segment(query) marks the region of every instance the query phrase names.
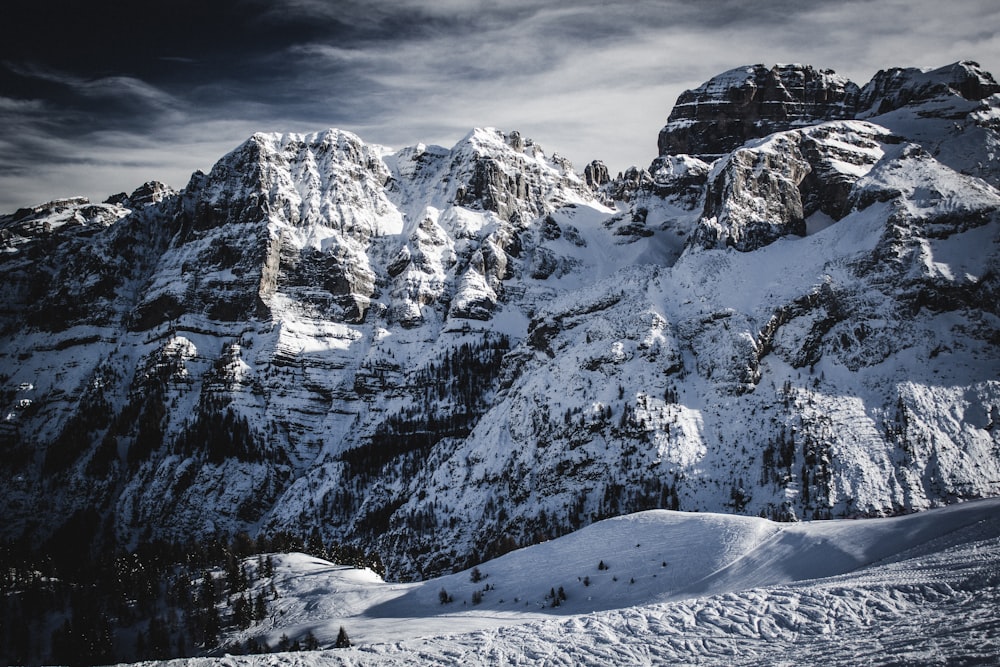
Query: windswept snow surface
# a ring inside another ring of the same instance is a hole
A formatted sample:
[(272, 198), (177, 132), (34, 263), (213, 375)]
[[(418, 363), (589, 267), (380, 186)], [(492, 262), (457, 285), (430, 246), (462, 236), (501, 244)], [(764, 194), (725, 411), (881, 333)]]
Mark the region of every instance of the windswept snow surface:
[[(273, 643), (284, 633), (292, 639), (312, 630), (322, 645), (331, 646), (341, 625), (356, 645), (351, 649), (175, 661), (186, 666), (228, 665), (573, 664), (725, 664), (729, 665), (836, 664), (1000, 664), (1000, 499), (993, 498), (897, 518), (782, 524), (754, 518), (657, 510), (603, 521), (562, 538), (513, 552), (478, 567), (484, 578), (474, 584), (468, 571), (416, 584), (386, 584), (369, 571), (344, 568), (298, 554), (280, 557), (274, 580), (280, 595), (266, 623), (248, 631)], [(555, 608), (545, 594), (563, 587), (566, 600)], [(449, 605), (438, 602), (442, 588), (455, 598)], [(471, 602), (474, 590), (483, 595), (481, 604)]]

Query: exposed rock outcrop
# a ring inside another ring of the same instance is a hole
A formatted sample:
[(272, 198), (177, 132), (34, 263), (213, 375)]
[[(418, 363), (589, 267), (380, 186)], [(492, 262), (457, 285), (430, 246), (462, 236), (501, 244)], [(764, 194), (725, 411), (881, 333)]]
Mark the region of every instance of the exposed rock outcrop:
[(760, 64), (731, 70), (715, 77), (696, 89), (685, 91), (678, 99), (658, 140), (659, 154), (690, 154), (709, 161), (737, 148), (748, 140), (784, 130), (825, 121), (853, 118), (857, 108), (860, 90), (857, 85), (829, 70), (817, 70), (810, 66), (797, 65), (777, 65), (769, 69)]
[(741, 251), (753, 251), (785, 235), (805, 236), (807, 217), (819, 212), (837, 221), (849, 212), (853, 204), (849, 196), (856, 181), (873, 167), (883, 156), (883, 143), (898, 143), (899, 139), (881, 127), (860, 121), (844, 121), (801, 130), (782, 132), (734, 151), (717, 164), (710, 175), (704, 212), (693, 240), (705, 247), (730, 246)]
[(964, 173), (973, 173), (994, 184), (1000, 184), (1000, 172), (991, 161), (972, 160), (970, 145), (985, 145), (994, 152), (1000, 147), (1000, 99), (995, 98), (1000, 86), (991, 74), (972, 61), (961, 61), (938, 69), (894, 68), (879, 71), (863, 88), (829, 70), (818, 70), (804, 65), (777, 65), (770, 69), (760, 65), (737, 68), (713, 78), (697, 88), (681, 94), (658, 138), (659, 156), (689, 154), (711, 162), (751, 140), (775, 133), (831, 120), (870, 119), (920, 144), (947, 164)]
[(109, 197), (105, 203), (119, 205), (130, 208), (141, 208), (151, 204), (155, 204), (177, 193), (170, 187), (157, 181), (149, 181), (138, 187), (129, 195), (122, 193)]
[(599, 188), (607, 183), (611, 180), (607, 167), (602, 161), (595, 160), (585, 166), (584, 173), (584, 179), (588, 186), (595, 189)]
[(879, 71), (861, 91), (858, 100), (859, 117), (884, 114), (908, 105), (918, 104), (937, 98), (956, 94), (967, 100), (974, 101), (982, 100), (1000, 91), (1000, 87), (991, 74), (972, 61), (962, 61), (944, 67), (931, 70), (923, 70), (916, 68), (893, 68)]

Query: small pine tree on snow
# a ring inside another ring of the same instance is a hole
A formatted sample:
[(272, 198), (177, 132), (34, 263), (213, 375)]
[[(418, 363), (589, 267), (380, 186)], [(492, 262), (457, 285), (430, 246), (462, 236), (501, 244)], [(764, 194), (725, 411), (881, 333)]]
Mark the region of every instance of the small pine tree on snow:
[(453, 597), (443, 588), (442, 588), (439, 593), (438, 597), (441, 604), (445, 604), (449, 603), (453, 601)]
[(272, 577), (274, 574), (274, 564), (273, 559), (271, 555), (267, 555), (264, 561), (263, 576), (266, 577)]
[(473, 583), (477, 583), (482, 580), (483, 576), (481, 572), (478, 567), (474, 567), (470, 574), (470, 578)]
[(335, 644), (335, 648), (349, 648), (351, 645), (351, 643), (346, 632), (345, 628), (341, 625)]
[(250, 626), (253, 621), (253, 605), (245, 595), (241, 595), (235, 602), (233, 606), (233, 621), (239, 628), (244, 629)]
[(260, 591), (255, 599), (253, 611), (253, 619), (256, 621), (262, 621), (266, 616), (266, 603), (263, 591)]
[(567, 598), (566, 594), (562, 586), (560, 586), (557, 593), (559, 601), (560, 600), (565, 601)]

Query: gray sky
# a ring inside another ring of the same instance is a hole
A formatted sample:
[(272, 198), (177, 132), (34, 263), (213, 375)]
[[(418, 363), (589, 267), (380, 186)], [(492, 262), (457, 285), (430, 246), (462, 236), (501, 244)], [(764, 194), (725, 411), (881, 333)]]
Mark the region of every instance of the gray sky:
[(420, 142), (451, 146), (475, 125), (517, 131), (571, 160), (579, 171), (592, 159), (604, 159), (613, 173), (632, 165), (647, 166), (656, 153), (656, 137), (679, 93), (740, 64), (799, 62), (832, 69), (863, 86), (877, 70), (893, 66), (935, 67), (970, 58), (1000, 76), (1000, 4), (993, 0), (857, 0), (830, 2), (803, 0), (577, 0), (573, 2), (446, 0), (189, 0), (146, 3), (31, 0), (5, 9), (5, 34), (0, 37), (0, 212), (80, 193), (96, 201), (154, 179), (182, 188), (195, 169), (205, 170), (255, 131), (315, 131), (334, 126), (354, 132), (368, 142), (400, 147)]

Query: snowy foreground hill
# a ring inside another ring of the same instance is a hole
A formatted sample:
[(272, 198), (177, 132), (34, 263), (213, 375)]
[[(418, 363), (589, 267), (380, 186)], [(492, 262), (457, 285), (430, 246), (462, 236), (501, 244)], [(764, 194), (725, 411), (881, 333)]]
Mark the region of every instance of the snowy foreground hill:
[[(655, 510), (602, 521), (565, 537), (507, 554), (479, 566), (480, 582), (472, 582), (469, 570), (415, 584), (385, 584), (371, 571), (338, 566), (297, 553), (280, 557), (272, 580), (280, 595), (269, 620), (244, 632), (278, 643), (281, 634), (293, 639), (312, 632), (321, 646), (333, 646), (341, 627), (347, 629), (353, 648), (277, 654), (174, 661), (170, 665), (390, 665), (413, 664), (496, 665), (716, 664), (720, 665), (839, 664), (998, 664), (1000, 649), (1000, 500), (987, 500), (897, 518), (779, 524), (764, 519)], [(448, 604), (439, 601), (443, 589), (454, 599)], [(553, 608), (552, 590), (561, 603)]]

